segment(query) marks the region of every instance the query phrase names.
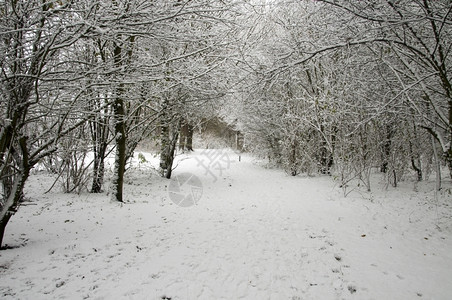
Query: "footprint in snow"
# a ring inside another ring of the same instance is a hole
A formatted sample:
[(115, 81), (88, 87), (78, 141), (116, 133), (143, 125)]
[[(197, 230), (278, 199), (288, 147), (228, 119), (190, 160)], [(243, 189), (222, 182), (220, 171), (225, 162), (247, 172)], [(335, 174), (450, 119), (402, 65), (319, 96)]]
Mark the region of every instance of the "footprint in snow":
[(352, 294), (356, 293), (357, 292), (357, 288), (353, 285), (349, 285), (348, 288), (349, 292)]

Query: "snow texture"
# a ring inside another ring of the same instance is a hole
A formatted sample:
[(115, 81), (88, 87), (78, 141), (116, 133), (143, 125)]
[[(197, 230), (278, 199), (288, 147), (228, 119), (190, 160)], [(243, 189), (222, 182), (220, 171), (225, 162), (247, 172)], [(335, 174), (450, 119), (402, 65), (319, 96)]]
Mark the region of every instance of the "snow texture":
[(27, 202), (13, 218), (7, 228), (4, 243), (9, 246), (0, 253), (0, 299), (452, 299), (452, 281), (451, 196), (445, 192), (435, 197), (432, 182), (419, 183), (415, 192), (412, 182), (405, 182), (397, 189), (378, 187), (372, 194), (353, 192), (346, 198), (331, 177), (290, 177), (280, 170), (266, 169), (247, 156), (242, 156), (240, 163), (236, 154), (230, 151), (230, 167), (215, 181), (196, 163), (202, 151), (198, 150), (193, 153), (179, 156), (174, 176), (186, 172), (194, 174), (202, 181), (203, 194), (196, 206), (180, 207), (169, 200), (167, 188), (169, 182), (151, 171), (151, 162), (157, 167), (158, 160), (145, 153), (147, 163), (130, 169), (126, 175), (125, 197), (127, 204), (112, 203), (105, 194), (84, 194), (80, 196), (55, 192), (43, 194), (54, 178), (43, 172), (33, 174), (26, 188)]

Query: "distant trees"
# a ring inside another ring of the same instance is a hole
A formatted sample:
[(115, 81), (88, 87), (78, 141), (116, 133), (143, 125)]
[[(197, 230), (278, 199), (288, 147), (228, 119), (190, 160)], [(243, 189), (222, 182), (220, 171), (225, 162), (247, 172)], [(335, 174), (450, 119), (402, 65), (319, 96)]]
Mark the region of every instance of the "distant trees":
[[(401, 177), (410, 169), (419, 181), (432, 171), (433, 158), (438, 144), (443, 154), (443, 161), (451, 168), (451, 136), (450, 52), (452, 45), (452, 5), (447, 1), (408, 1), (365, 2), (331, 1), (307, 2), (276, 1), (268, 4), (268, 8), (250, 22), (247, 32), (248, 44), (255, 44), (242, 54), (241, 68), (245, 71), (243, 89), (237, 96), (240, 107), (234, 114), (251, 147), (259, 153), (265, 153), (293, 175), (303, 172), (335, 173), (345, 187), (350, 179), (358, 178), (370, 189), (370, 174), (373, 169), (381, 169), (389, 183), (396, 186)], [(432, 145), (429, 134), (435, 141)]]
[(450, 72), (451, 59), (449, 50), (452, 45), (452, 4), (448, 1), (415, 1), (407, 0), (395, 2), (389, 1), (385, 2), (357, 3), (351, 3), (343, 1), (321, 1), (332, 7), (336, 7), (350, 19), (363, 22), (363, 26), (355, 28), (354, 34), (350, 36), (349, 44), (366, 44), (380, 52), (380, 63), (393, 73), (392, 77), (397, 80), (398, 85), (390, 88), (404, 106), (409, 107), (415, 121), (416, 125), (426, 130), (434, 137), (441, 147), (452, 176), (452, 100), (451, 96), (452, 88)]

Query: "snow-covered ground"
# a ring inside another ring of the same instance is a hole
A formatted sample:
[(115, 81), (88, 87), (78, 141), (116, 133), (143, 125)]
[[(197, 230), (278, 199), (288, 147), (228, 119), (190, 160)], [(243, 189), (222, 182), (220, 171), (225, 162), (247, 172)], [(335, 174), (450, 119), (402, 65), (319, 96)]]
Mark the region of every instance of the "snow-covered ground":
[[(150, 163), (137, 164), (127, 173), (126, 198), (129, 203), (121, 205), (111, 202), (106, 194), (63, 194), (57, 191), (44, 194), (54, 177), (42, 172), (32, 175), (26, 189), (26, 196), (31, 201), (21, 208), (9, 223), (4, 241), (9, 247), (0, 252), (0, 299), (399, 299), (452, 299), (452, 199), (450, 186), (435, 197), (432, 181), (418, 184), (415, 191), (413, 182), (405, 181), (396, 189), (374, 184), (373, 193), (352, 192), (345, 199), (341, 190), (331, 177), (289, 177), (282, 170), (266, 169), (246, 155), (238, 162), (238, 155), (230, 152), (208, 168), (209, 156), (205, 151), (198, 150), (190, 155), (180, 155), (171, 181), (160, 178), (150, 167), (156, 160), (146, 154)], [(188, 206), (192, 200), (196, 205), (183, 207), (175, 204), (181, 200), (180, 194)]]

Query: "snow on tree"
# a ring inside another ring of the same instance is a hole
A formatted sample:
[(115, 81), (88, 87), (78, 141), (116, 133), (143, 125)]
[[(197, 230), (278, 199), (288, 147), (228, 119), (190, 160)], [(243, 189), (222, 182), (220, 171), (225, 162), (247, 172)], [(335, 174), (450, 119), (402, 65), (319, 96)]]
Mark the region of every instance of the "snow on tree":
[[(0, 82), (1, 112), (0, 149), (0, 171), (2, 183), (2, 196), (0, 202), (0, 246), (3, 238), (5, 228), (9, 220), (18, 208), (23, 197), (23, 188), (32, 168), (44, 158), (57, 150), (58, 140), (64, 135), (80, 126), (84, 121), (77, 121), (80, 108), (77, 101), (79, 91), (75, 83), (78, 79), (71, 69), (76, 64), (67, 57), (73, 46), (89, 29), (77, 16), (72, 14), (75, 5), (66, 2), (18, 1), (9, 1), (0, 3), (0, 55), (1, 67)], [(44, 127), (40, 121), (45, 119), (47, 122)]]

